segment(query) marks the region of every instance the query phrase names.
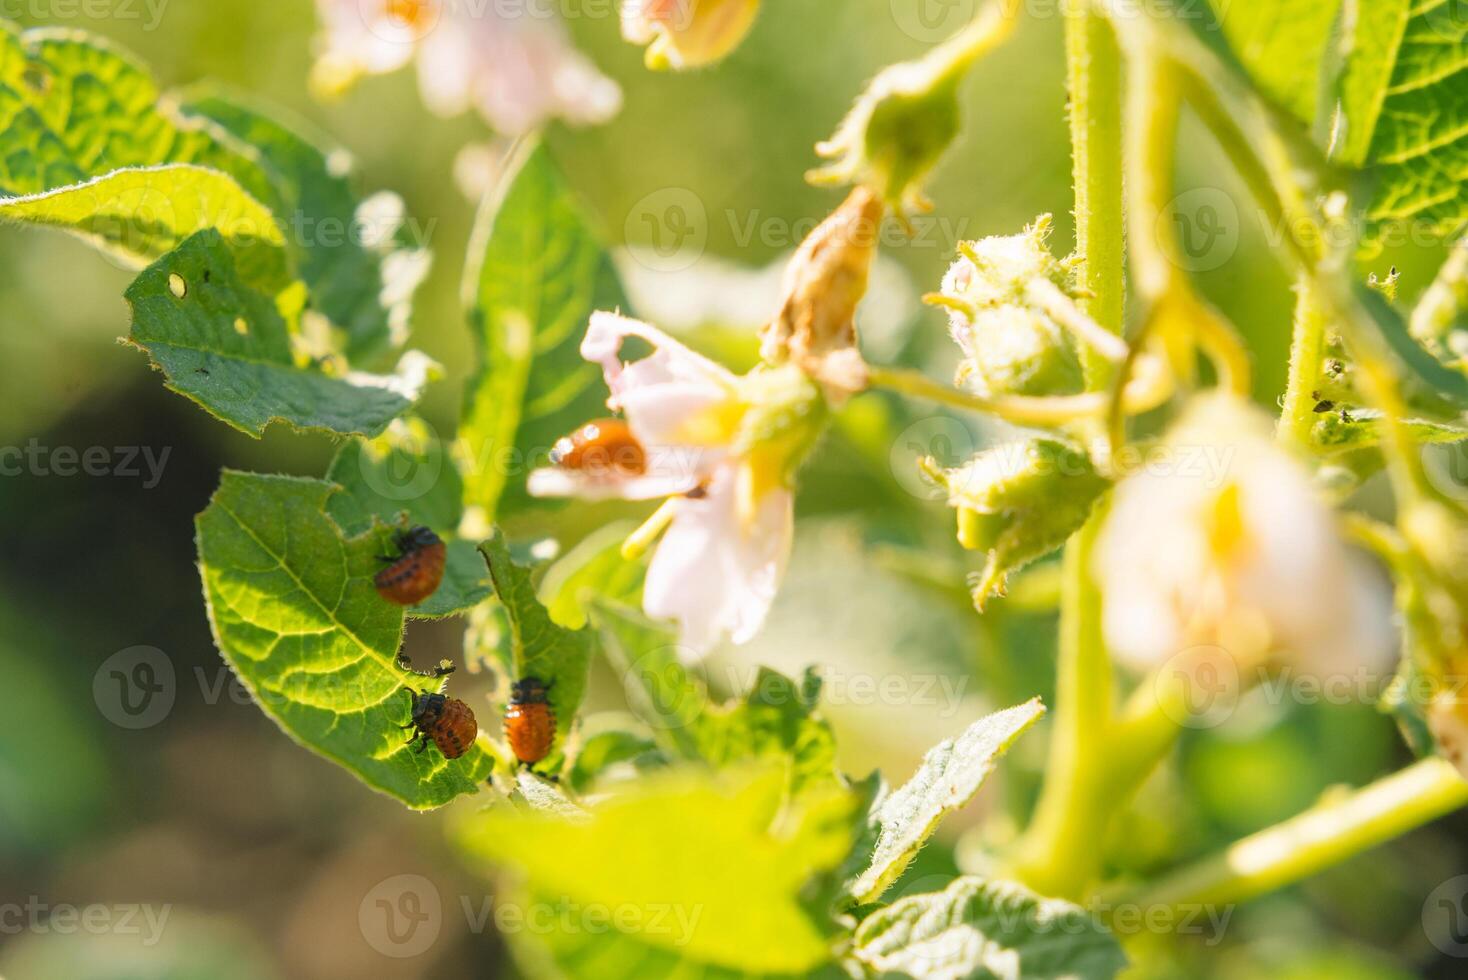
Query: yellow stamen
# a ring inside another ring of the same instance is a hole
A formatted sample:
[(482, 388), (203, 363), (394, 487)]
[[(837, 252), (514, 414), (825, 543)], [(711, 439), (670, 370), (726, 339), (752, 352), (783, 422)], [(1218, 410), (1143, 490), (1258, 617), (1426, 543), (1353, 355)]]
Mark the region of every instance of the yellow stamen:
[(621, 546), (620, 553), (625, 560), (634, 561), (642, 557), (668, 527), (674, 517), (676, 498), (668, 498), (647, 521), (630, 535)]

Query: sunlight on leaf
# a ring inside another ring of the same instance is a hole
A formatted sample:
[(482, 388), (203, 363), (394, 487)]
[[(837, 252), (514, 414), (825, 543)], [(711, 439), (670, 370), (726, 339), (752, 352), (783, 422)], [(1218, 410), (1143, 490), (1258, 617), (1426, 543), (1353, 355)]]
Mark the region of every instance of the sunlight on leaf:
[(143, 272), (125, 294), (134, 314), (130, 343), (147, 351), (168, 380), (168, 387), (194, 401), (222, 421), (256, 438), (273, 422), (282, 421), (296, 428), (371, 435), (380, 434), (393, 418), (410, 408), (427, 373), (411, 355), (405, 358), (403, 376), (333, 376), (299, 362), (292, 347), (293, 324), (300, 310), (284, 311), (275, 300), (251, 288), (238, 276), (233, 255), (216, 231), (201, 232)]
[(903, 871), (946, 814), (965, 805), (973, 797), (1011, 744), (1046, 712), (1038, 698), (1024, 704), (996, 713), (975, 723), (956, 739), (941, 742), (926, 754), (916, 774), (906, 784), (878, 801), (869, 819), (876, 837), (869, 859), (847, 887), (855, 905), (874, 903)]
[[(646, 780), (636, 789), (593, 806), (590, 821), (574, 822), (525, 814), (501, 805), (479, 816), (459, 833), (461, 845), (475, 859), (520, 870), (533, 892), (624, 910), (622, 934), (658, 952), (653, 962), (675, 955), (687, 972), (709, 967), (767, 973), (802, 973), (829, 961), (828, 926), (803, 898), (816, 876), (827, 876), (851, 847), (853, 800), (848, 792), (817, 794), (792, 811), (782, 813), (784, 779), (777, 773), (744, 774), (735, 779), (676, 773)], [(575, 959), (574, 948), (588, 941), (585, 934), (550, 935), (543, 939), (560, 954)]]
[(481, 214), (469, 263), (473, 330), (478, 348), (478, 367), (468, 386), (459, 439), (466, 481), (466, 504), (481, 511), (486, 522), (527, 502), (524, 481), (532, 467), (543, 464), (554, 442), (586, 420), (605, 414), (607, 393), (598, 367), (583, 360), (578, 349), (593, 310), (626, 310), (627, 304), (611, 261), (544, 147), (533, 141), (523, 146)]
[(908, 896), (868, 916), (857, 929), (853, 957), (877, 972), (946, 980), (1111, 980), (1128, 964), (1117, 942), (1086, 909), (1068, 902), (1044, 899), (1015, 883), (960, 877), (941, 893)]
[(403, 628), (403, 610), (379, 597), (372, 583), (385, 542), (376, 532), (346, 539), (325, 511), (333, 486), (321, 481), (225, 471), (219, 490), (196, 522), (200, 564), (211, 625), (220, 651), (264, 712), (298, 743), (344, 767), (368, 785), (416, 809), (430, 809), (477, 790), (492, 768), (492, 760), (477, 744), (458, 760), (446, 760), (433, 746), (420, 753), (406, 747), (401, 726), (410, 719), (407, 689), (423, 682), (396, 664)]

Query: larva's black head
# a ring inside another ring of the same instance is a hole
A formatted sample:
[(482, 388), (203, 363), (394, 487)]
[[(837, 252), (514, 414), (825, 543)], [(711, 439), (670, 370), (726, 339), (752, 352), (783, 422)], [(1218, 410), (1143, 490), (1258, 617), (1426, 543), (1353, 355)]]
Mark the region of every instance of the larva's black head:
[(534, 676), (526, 676), (513, 684), (510, 703), (514, 705), (547, 703), (547, 698), (549, 687), (538, 678)]
[(420, 693), (407, 688), (412, 704), (411, 719), (413, 724), (422, 726), (438, 716), (442, 711), (448, 699), (445, 695), (426, 691)]
[(435, 532), (426, 526), (421, 525), (397, 532), (394, 536), (394, 542), (402, 553), (406, 553), (414, 551), (440, 543), (441, 540)]

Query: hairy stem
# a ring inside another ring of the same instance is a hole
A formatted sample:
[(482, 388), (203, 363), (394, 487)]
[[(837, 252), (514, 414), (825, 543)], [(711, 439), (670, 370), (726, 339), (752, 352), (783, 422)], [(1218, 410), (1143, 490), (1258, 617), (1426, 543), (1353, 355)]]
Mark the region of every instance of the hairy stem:
[[(1121, 57), (1113, 29), (1106, 19), (1086, 11), (1067, 18), (1065, 22), (1075, 203), (1077, 252), (1083, 259), (1083, 283), (1089, 294), (1082, 307), (1091, 319), (1114, 334), (1123, 334), (1125, 289), (1123, 221), (1122, 84)], [(1082, 352), (1088, 386), (1097, 390), (1106, 388), (1114, 377), (1116, 366), (1089, 350)]]
[(1182, 869), (1121, 899), (1141, 906), (1220, 905), (1242, 902), (1299, 881), (1468, 804), (1468, 784), (1447, 761), (1431, 757), (1354, 792), (1327, 801), (1305, 813), (1232, 844), (1224, 852)]
[(1302, 450), (1308, 450), (1311, 444), (1311, 434), (1316, 418), (1315, 408), (1317, 400), (1312, 393), (1319, 379), (1328, 320), (1308, 282), (1301, 282), (1298, 288), (1287, 383), (1278, 430), (1279, 440)]

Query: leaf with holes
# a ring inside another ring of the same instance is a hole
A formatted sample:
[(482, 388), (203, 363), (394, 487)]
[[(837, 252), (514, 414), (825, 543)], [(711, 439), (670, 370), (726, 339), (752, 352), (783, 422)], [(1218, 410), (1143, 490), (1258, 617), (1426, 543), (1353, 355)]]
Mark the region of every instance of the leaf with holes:
[(866, 917), (856, 931), (852, 957), (874, 973), (954, 980), (1112, 980), (1128, 963), (1118, 942), (1085, 908), (1065, 901), (1043, 898), (1015, 883), (964, 876), (953, 881), (943, 892), (908, 896)]
[(120, 170), (86, 182), (28, 196), (0, 199), (0, 219), (63, 229), (116, 256), (140, 266), (175, 249), (196, 232), (215, 228), (232, 250), (240, 279), (273, 295), (290, 283), (282, 233), (272, 213), (225, 173), (189, 164), (169, 164), (161, 166)]
[[(203, 216), (223, 198), (239, 194), (271, 210), (278, 203), (270, 182), (249, 151), (211, 124), (183, 118), (162, 103), (155, 81), (130, 55), (103, 39), (75, 31), (35, 29), (22, 32), (14, 23), (0, 22), (0, 196), (32, 198), (68, 188), (62, 200), (30, 205), (30, 209), (53, 213), (51, 222), (66, 227), (89, 204), (101, 209), (88, 228), (77, 230), (142, 263), (161, 254), (160, 242), (171, 228), (179, 240), (192, 231), (184, 218)], [(216, 172), (238, 187), (179, 184), (175, 189), (154, 179), (127, 178), (85, 191), (79, 186), (122, 170), (145, 170), (167, 164), (187, 164)], [(116, 238), (98, 234), (100, 222), (109, 227), (125, 216)], [(280, 232), (272, 225), (255, 233), (262, 241)], [(57, 210), (71, 213), (65, 221), (55, 219)], [(230, 204), (235, 212), (245, 212), (245, 205)]]
[(869, 855), (861, 856), (860, 869), (847, 886), (853, 905), (874, 903), (903, 871), (946, 814), (963, 806), (975, 795), (1008, 747), (1043, 715), (1045, 710), (1038, 698), (1024, 704), (991, 715), (971, 725), (959, 738), (943, 741), (927, 752), (917, 772), (906, 784), (877, 802), (869, 821), (876, 841)]
[(591, 312), (628, 307), (612, 262), (543, 146), (533, 141), (524, 145), (481, 214), (471, 255), (472, 327), (478, 349), (478, 370), (468, 386), (458, 442), (465, 456), (466, 502), (488, 521), (527, 503), (524, 478), (536, 464), (542, 464), (555, 441), (588, 419), (605, 414), (606, 393), (599, 368), (582, 359), (578, 350)]
[(573, 725), (585, 692), (589, 667), (596, 640), (589, 630), (572, 630), (556, 625), (539, 599), (529, 571), (514, 561), (503, 533), (497, 530), (480, 548), (488, 565), (498, 604), (503, 609), (509, 630), (510, 656), (516, 679), (534, 676), (547, 686), (550, 705), (556, 716), (557, 730), (552, 750), (546, 761), (536, 766), (542, 771), (553, 771), (559, 766), (566, 737)]
[(125, 295), (134, 312), (130, 343), (147, 351), (167, 379), (168, 387), (194, 401), (225, 423), (258, 438), (272, 422), (281, 421), (301, 429), (377, 436), (395, 417), (410, 409), (433, 369), (421, 354), (405, 354), (397, 375), (329, 374), (301, 359), (292, 348), (300, 299), (296, 294), (293, 309), (286, 306), (295, 291), (289, 291), (277, 301), (241, 281), (233, 254), (218, 232), (202, 231), (140, 274)]
[(388, 192), (364, 198), (355, 190), (351, 155), (319, 138), (302, 135), (299, 124), (288, 126), (277, 120), (278, 111), (264, 109), (211, 87), (199, 87), (183, 92), (181, 110), (187, 118), (207, 120), (258, 153), (258, 163), (274, 187), (282, 215), (291, 228), (288, 243), (300, 276), (310, 289), (312, 306), (345, 332), (345, 353), (356, 362), (390, 347), (400, 347), (406, 339), (413, 295), (427, 271), (427, 252), (404, 240), (402, 199)]
[(476, 744), (457, 760), (446, 760), (433, 746), (420, 753), (406, 747), (401, 726), (409, 720), (408, 688), (421, 682), (396, 664), (403, 628), (404, 610), (380, 598), (372, 584), (383, 542), (376, 532), (346, 538), (325, 511), (334, 487), (323, 481), (225, 471), (220, 488), (196, 522), (198, 552), (210, 622), (219, 650), (262, 709), (295, 741), (347, 769), (367, 784), (416, 809), (429, 809), (476, 790), (493, 769), (492, 759)]
[(408, 610), (409, 617), (426, 619), (441, 618), (466, 612), (493, 595), (484, 561), (474, 543), (456, 537), (462, 512), (462, 483), (441, 442), (423, 420), (416, 418), (396, 419), (383, 435), (371, 440), (355, 439), (344, 443), (333, 460), (326, 479), (342, 489), (331, 498), (327, 511), (347, 534), (358, 534), (377, 527), (428, 526), (447, 542), (445, 578), (431, 597)]

